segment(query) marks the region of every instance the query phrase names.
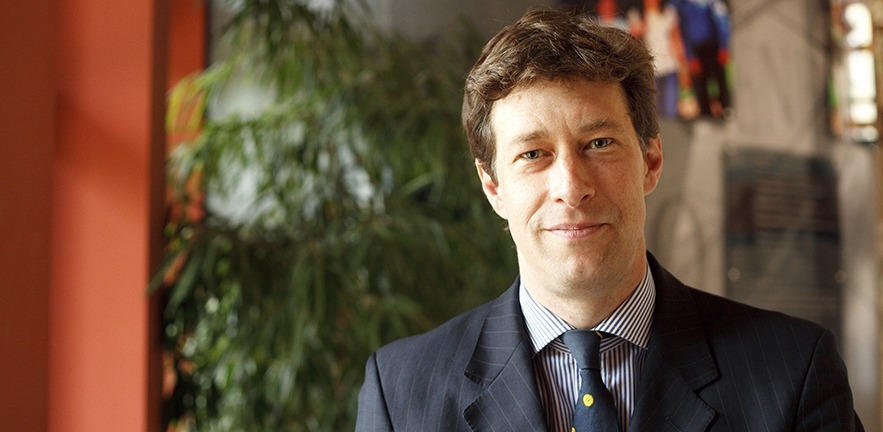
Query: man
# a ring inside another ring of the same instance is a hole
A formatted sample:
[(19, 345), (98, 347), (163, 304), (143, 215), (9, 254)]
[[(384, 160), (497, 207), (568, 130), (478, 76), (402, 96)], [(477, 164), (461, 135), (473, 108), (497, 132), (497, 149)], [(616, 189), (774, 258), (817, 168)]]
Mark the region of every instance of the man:
[[(358, 431), (570, 431), (590, 409), (606, 407), (605, 430), (657, 431), (848, 431), (862, 428), (855, 417), (845, 367), (837, 352), (833, 334), (815, 324), (739, 304), (684, 286), (644, 251), (645, 196), (653, 191), (662, 172), (663, 157), (654, 107), (652, 58), (642, 44), (623, 31), (599, 26), (586, 16), (536, 9), (491, 39), (466, 79), (463, 121), (484, 193), (497, 214), (506, 220), (517, 251), (520, 275), (510, 289), (494, 301), (462, 315), (425, 334), (394, 342), (370, 356), (359, 400)], [(593, 380), (567, 335), (588, 333), (573, 329), (591, 329), (601, 336), (600, 357), (605, 398), (594, 388), (584, 395), (581, 386)]]

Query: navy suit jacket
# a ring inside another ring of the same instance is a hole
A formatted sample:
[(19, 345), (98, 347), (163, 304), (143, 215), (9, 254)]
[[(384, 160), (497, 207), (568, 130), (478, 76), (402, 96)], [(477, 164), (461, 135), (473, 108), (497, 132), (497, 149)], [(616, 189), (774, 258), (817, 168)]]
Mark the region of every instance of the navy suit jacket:
[[(636, 403), (629, 431), (843, 431), (864, 430), (855, 415), (844, 363), (838, 353), (833, 333), (816, 324), (774, 312), (754, 308), (684, 286), (648, 255), (657, 291), (656, 307), (646, 361), (638, 383)], [(548, 430), (534, 375), (531, 346), (518, 299), (518, 281), (496, 300), (455, 318), (428, 333), (396, 341), (378, 350), (367, 362), (366, 376), (359, 398), (357, 431), (542, 431)]]

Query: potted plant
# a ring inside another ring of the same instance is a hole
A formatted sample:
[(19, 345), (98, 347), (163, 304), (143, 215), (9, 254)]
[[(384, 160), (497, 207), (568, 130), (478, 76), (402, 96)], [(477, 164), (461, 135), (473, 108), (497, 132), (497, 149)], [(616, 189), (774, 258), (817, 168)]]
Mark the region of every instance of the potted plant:
[[(168, 424), (181, 430), (240, 431), (353, 430), (357, 394), (368, 355), (384, 342), (428, 329), (458, 312), (498, 294), (515, 273), (514, 250), (502, 224), (482, 196), (459, 124), (462, 79), (477, 48), (472, 43), (426, 46), (379, 31), (344, 1), (324, 9), (311, 8), (305, 0), (242, 0), (224, 31), (229, 51), (223, 60), (179, 84), (170, 97), (169, 128), (172, 133), (190, 132), (192, 137), (173, 151), (168, 167), (172, 205), (167, 226), (168, 250), (166, 264), (151, 284), (166, 300), (165, 329), (168, 369), (176, 384), (165, 405)], [(259, 87), (265, 96), (248, 110), (225, 111), (224, 95), (243, 81)]]

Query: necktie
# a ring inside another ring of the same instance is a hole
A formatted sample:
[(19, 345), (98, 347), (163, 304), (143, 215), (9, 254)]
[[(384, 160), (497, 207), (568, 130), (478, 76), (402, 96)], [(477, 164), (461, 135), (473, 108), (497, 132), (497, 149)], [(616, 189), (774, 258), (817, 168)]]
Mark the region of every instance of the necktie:
[(578, 365), (581, 382), (578, 399), (574, 411), (573, 427), (572, 431), (579, 432), (602, 431), (619, 432), (619, 422), (612, 396), (602, 381), (600, 368), (600, 342), (603, 336), (598, 332), (591, 330), (569, 330), (562, 335), (562, 339), (574, 357)]

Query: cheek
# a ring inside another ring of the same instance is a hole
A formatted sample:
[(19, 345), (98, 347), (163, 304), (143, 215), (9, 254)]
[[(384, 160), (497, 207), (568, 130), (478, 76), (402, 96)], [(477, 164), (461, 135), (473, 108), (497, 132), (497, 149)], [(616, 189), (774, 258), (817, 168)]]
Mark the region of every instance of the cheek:
[(541, 187), (522, 182), (518, 184), (518, 188), (509, 188), (503, 191), (500, 195), (500, 207), (505, 209), (510, 224), (526, 225), (542, 206), (546, 195)]
[(623, 169), (611, 171), (607, 177), (606, 188), (608, 197), (616, 202), (618, 207), (628, 216), (639, 212), (643, 213), (645, 202), (645, 184), (642, 170), (640, 168), (633, 170)]

